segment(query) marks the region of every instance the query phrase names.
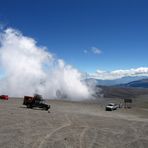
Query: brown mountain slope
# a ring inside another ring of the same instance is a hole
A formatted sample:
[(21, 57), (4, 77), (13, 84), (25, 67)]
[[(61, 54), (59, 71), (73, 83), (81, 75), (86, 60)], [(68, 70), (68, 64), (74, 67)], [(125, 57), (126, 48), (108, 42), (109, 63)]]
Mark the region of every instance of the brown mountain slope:
[(104, 95), (104, 97), (111, 98), (134, 98), (140, 95), (143, 95), (148, 94), (148, 89), (144, 89), (132, 88), (121, 87), (109, 86), (98, 86), (102, 88), (102, 92)]

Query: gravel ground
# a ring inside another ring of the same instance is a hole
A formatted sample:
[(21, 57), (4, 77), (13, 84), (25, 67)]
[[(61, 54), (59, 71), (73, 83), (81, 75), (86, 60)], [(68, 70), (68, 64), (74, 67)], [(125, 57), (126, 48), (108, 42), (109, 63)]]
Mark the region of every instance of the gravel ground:
[(28, 109), (22, 105), (23, 99), (9, 99), (8, 101), (0, 100), (0, 148), (120, 148), (147, 148), (148, 144), (148, 109), (144, 108), (120, 109), (110, 112), (106, 112), (99, 104), (83, 102), (58, 101), (52, 100), (46, 102), (51, 105), (50, 113), (39, 109)]

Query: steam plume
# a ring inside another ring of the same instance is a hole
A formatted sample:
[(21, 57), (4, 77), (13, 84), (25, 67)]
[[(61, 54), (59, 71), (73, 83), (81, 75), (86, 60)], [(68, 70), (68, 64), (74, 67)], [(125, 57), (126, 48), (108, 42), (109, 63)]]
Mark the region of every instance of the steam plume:
[(9, 28), (0, 33), (0, 73), (1, 77), (0, 84), (1, 84), (0, 89), (0, 93), (18, 97), (26, 95), (32, 95), (35, 93), (41, 93), (44, 97), (52, 99), (57, 98), (62, 98), (66, 97), (70, 99), (77, 100), (87, 99), (91, 96), (89, 90), (87, 86), (81, 82), (81, 73), (70, 65), (65, 64), (63, 60), (55, 58), (52, 54), (47, 51), (46, 47), (41, 47), (37, 46), (36, 42), (33, 38), (27, 37), (17, 30)]

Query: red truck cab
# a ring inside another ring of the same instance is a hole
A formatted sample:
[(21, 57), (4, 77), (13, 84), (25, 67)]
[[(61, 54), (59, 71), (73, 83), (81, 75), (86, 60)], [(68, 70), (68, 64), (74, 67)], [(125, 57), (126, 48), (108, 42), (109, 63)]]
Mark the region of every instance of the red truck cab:
[(1, 94), (0, 99), (4, 100), (8, 100), (9, 99), (8, 95), (2, 95)]

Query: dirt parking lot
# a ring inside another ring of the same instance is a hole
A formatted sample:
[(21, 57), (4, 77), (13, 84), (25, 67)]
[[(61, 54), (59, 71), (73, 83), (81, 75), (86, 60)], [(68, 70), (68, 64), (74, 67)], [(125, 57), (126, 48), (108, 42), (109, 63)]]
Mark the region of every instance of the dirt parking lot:
[(148, 148), (148, 109), (136, 108), (128, 109), (122, 109), (110, 112), (106, 112), (99, 104), (78, 102), (60, 101), (50, 100), (46, 102), (51, 105), (51, 112), (44, 111), (39, 109), (28, 109), (22, 105), (23, 99), (9, 99), (8, 101), (0, 100), (0, 148)]

